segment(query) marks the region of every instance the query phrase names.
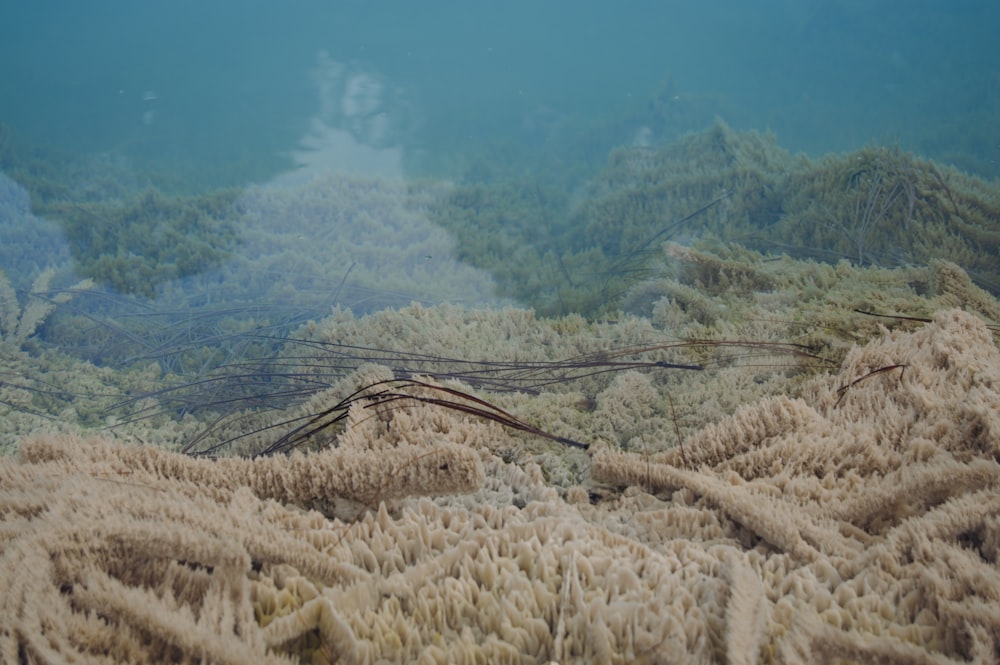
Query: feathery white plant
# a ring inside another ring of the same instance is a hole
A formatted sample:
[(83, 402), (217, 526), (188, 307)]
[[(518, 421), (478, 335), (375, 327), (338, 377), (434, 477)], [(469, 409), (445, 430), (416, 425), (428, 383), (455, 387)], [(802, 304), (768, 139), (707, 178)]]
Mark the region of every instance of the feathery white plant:
[(89, 279), (83, 280), (70, 289), (51, 294), (49, 292), (51, 281), (55, 274), (54, 270), (50, 268), (40, 273), (33, 283), (23, 308), (19, 301), (15, 290), (4, 272), (0, 269), (0, 341), (18, 346), (34, 334), (50, 313), (59, 305), (71, 301), (75, 292), (92, 288), (93, 282)]

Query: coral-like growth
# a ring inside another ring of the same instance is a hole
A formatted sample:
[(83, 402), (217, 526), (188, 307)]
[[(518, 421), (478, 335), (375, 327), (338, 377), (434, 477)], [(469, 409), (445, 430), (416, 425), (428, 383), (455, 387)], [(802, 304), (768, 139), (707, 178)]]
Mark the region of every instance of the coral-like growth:
[[(478, 448), (496, 431), (487, 426), (463, 434), (453, 421), (447, 433), (461, 436), (440, 450), (486, 461), (471, 496), (400, 500), (348, 523), (289, 506), (289, 487), (306, 487), (314, 496), (342, 491), (329, 478), (339, 470), (286, 459), (263, 465), (200, 460), (102, 442), (43, 437), (25, 443), (20, 459), (0, 461), (2, 539), (0, 566), (0, 659), (13, 662), (286, 662), (292, 656), (314, 662), (809, 663), (824, 659), (895, 663), (993, 663), (1000, 653), (999, 447), (1000, 355), (986, 326), (970, 315), (953, 309), (913, 333), (894, 332), (850, 353), (838, 375), (818, 378), (802, 400), (769, 399), (687, 439), (684, 454), (595, 453), (592, 465), (596, 479), (634, 486), (609, 501), (590, 503), (598, 488), (573, 488), (564, 500), (544, 482), (536, 465), (507, 465)], [(378, 450), (405, 449), (412, 434), (425, 435), (441, 417), (419, 410), (387, 423), (357, 413), (344, 443), (374, 473), (386, 458)]]
[[(916, 333), (889, 335), (849, 354), (839, 375), (816, 381), (808, 401), (780, 398), (763, 401), (688, 439), (683, 448), (649, 457), (605, 450), (595, 454), (593, 474), (605, 482), (635, 484), (659, 493), (677, 491), (659, 519), (682, 511), (711, 510), (713, 538), (750, 544), (771, 603), (772, 622), (784, 624), (789, 636), (772, 644), (781, 662), (811, 661), (821, 652), (845, 659), (930, 662), (945, 655), (956, 659), (997, 658), (1000, 613), (974, 611), (1000, 602), (995, 515), (1000, 508), (1000, 449), (997, 445), (1000, 419), (995, 411), (1000, 360), (990, 332), (976, 317), (950, 310)], [(807, 598), (789, 590), (804, 583), (814, 585)], [(656, 523), (642, 519), (639, 533), (656, 530)], [(674, 539), (687, 530), (679, 523), (670, 529)]]

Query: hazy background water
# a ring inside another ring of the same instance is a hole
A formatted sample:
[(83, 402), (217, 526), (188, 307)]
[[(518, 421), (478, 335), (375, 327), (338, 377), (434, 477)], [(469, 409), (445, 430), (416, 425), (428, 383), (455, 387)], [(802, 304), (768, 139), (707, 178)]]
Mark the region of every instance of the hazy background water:
[(880, 141), (930, 153), (975, 152), (984, 169), (1000, 158), (1000, 136), (981, 135), (982, 144), (960, 145), (958, 125), (1000, 111), (1000, 50), (994, 47), (1000, 16), (998, 3), (972, 0), (790, 0), (675, 2), (508, 1), (504, 3), (217, 0), (212, 2), (100, 0), (85, 2), (41, 0), (6, 5), (0, 25), (0, 119), (33, 141), (79, 151), (116, 151), (138, 162), (202, 172), (218, 180), (261, 179), (285, 166), (316, 118), (352, 130), (360, 142), (382, 148), (398, 145), (403, 166), (411, 173), (461, 168), (463, 155), (494, 139), (521, 142), (518, 159), (539, 159), (531, 150), (557, 139), (582, 141), (597, 128), (617, 124), (618, 136), (601, 134), (595, 152), (647, 124), (653, 102), (685, 104), (688, 116), (658, 131), (678, 131), (718, 114), (734, 127), (772, 129), (784, 147), (816, 154)]

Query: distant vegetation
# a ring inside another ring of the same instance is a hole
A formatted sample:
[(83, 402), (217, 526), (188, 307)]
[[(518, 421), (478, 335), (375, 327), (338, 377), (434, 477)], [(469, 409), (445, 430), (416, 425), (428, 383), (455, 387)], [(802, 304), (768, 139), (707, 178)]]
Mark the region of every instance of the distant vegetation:
[(665, 259), (659, 247), (666, 240), (686, 242), (701, 238), (736, 243), (766, 252), (884, 267), (927, 264), (933, 258), (959, 263), (982, 287), (1000, 293), (1000, 195), (991, 183), (896, 148), (872, 146), (815, 160), (791, 154), (779, 147), (773, 135), (735, 131), (719, 121), (712, 128), (661, 147), (629, 146), (611, 152), (605, 168), (576, 197), (533, 180), (466, 184), (455, 189), (432, 210), (433, 218), (456, 235), (460, 258), (492, 272), (504, 294), (552, 316), (573, 312), (593, 316), (616, 310), (621, 294), (656, 271)]

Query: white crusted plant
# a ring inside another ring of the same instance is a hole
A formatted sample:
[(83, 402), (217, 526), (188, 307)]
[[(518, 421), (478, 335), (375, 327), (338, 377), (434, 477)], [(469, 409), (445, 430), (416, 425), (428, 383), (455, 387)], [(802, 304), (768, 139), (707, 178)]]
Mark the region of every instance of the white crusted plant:
[(92, 288), (93, 282), (89, 279), (83, 280), (70, 289), (52, 293), (48, 290), (55, 271), (50, 268), (40, 273), (35, 280), (23, 306), (19, 301), (15, 290), (4, 272), (0, 269), (0, 341), (20, 347), (23, 342), (33, 335), (49, 314), (59, 305), (71, 301), (75, 292)]

